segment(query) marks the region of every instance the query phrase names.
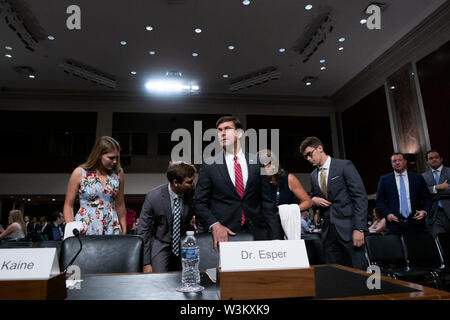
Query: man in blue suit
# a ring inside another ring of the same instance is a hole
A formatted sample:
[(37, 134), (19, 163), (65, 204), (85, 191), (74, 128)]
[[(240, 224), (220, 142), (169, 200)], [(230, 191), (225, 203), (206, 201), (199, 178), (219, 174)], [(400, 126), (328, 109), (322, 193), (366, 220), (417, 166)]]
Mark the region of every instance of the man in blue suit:
[(422, 232), (426, 231), (425, 216), (431, 211), (432, 200), (427, 186), (423, 177), (419, 174), (407, 171), (407, 161), (402, 153), (394, 153), (391, 157), (391, 164), (394, 172), (388, 174), (381, 177), (378, 186), (376, 198), (376, 206), (379, 208), (386, 219), (386, 227), (390, 232), (397, 233)]

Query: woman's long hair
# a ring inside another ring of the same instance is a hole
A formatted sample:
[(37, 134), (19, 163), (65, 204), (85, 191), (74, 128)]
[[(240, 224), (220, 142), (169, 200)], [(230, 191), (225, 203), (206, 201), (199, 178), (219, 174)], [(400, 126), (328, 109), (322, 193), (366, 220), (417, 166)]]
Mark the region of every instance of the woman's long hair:
[(90, 171), (98, 169), (101, 165), (101, 159), (102, 155), (116, 151), (119, 152), (119, 156), (116, 164), (115, 171), (120, 172), (121, 170), (120, 159), (120, 145), (116, 140), (111, 137), (107, 136), (103, 136), (98, 139), (94, 145), (90, 154), (86, 162), (80, 165), (83, 169)]
[(277, 172), (269, 173), (268, 174), (268, 178), (271, 183), (277, 186), (281, 185), (281, 179), (283, 175), (284, 171), (281, 167), (281, 166), (278, 159), (275, 155), (270, 149), (265, 149), (258, 152), (258, 155), (262, 164), (266, 165), (270, 163), (274, 165), (274, 166), (278, 168)]
[(25, 224), (22, 211), (20, 210), (14, 209), (16, 210), (11, 210), (9, 214), (10, 214), (11, 220), (14, 222), (19, 223), (25, 236), (27, 235), (26, 225)]

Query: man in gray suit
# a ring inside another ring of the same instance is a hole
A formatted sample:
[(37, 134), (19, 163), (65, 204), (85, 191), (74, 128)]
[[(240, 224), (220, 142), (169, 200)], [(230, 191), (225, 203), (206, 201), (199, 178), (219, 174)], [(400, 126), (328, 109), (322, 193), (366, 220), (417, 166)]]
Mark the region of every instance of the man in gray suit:
[(316, 137), (308, 137), (300, 144), (300, 151), (306, 160), (317, 168), (311, 174), (311, 196), (314, 206), (318, 207), (324, 220), (321, 236), (324, 248), (327, 263), (335, 263), (365, 270), (367, 264), (364, 249), (364, 233), (367, 229), (368, 202), (366, 192), (361, 178), (351, 161), (332, 158), (324, 152), (322, 142)]
[(157, 273), (181, 270), (180, 241), (184, 236), (187, 230), (193, 230), (191, 223), (193, 215), (192, 198), (194, 186), (194, 180), (196, 171), (194, 166), (183, 162), (171, 162), (166, 173), (169, 183), (157, 187), (151, 190), (146, 196), (141, 212), (138, 233), (144, 240), (144, 273)]
[(431, 169), (423, 173), (423, 176), (433, 198), (433, 202), (431, 212), (427, 217), (427, 225), (431, 233), (435, 235), (439, 233), (450, 232), (450, 187), (448, 181), (450, 177), (450, 168), (443, 166), (443, 160), (438, 151), (434, 150), (427, 151), (426, 158), (427, 162)]

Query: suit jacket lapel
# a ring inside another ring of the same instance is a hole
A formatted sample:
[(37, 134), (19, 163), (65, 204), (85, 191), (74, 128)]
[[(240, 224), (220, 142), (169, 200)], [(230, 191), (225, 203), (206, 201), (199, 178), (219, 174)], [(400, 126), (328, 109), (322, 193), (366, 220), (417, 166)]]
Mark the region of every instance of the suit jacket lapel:
[(233, 194), (234, 192), (234, 195), (240, 198), (234, 185), (231, 179), (230, 175), (228, 171), (227, 165), (225, 159), (225, 155), (223, 152), (218, 156), (222, 158), (223, 163), (221, 164), (216, 163), (215, 165), (218, 166), (220, 174), (221, 174), (225, 182), (230, 189)]
[[(245, 153), (248, 174), (247, 181), (245, 188), (243, 198), (246, 196), (248, 190), (250, 185), (253, 181), (256, 176), (259, 175), (259, 169), (263, 167), (259, 166), (257, 160), (249, 158), (249, 154)], [(258, 172), (255, 171), (258, 170)], [(263, 177), (266, 178), (266, 177), (267, 176)]]
[[(439, 180), (439, 184), (443, 183), (444, 181), (448, 179), (447, 172), (447, 167), (443, 167), (441, 172), (440, 175)], [(432, 173), (433, 177), (434, 179), (434, 176)]]
[(395, 191), (395, 195), (394, 198), (399, 212), (400, 210), (400, 204), (399, 193), (399, 189), (397, 187), (396, 179), (394, 171), (390, 176), (391, 184), (393, 187), (393, 191)]
[(332, 177), (333, 179), (336, 170), (335, 169), (335, 161), (331, 158), (328, 175), (327, 178), (327, 187), (328, 199), (331, 199), (332, 189), (329, 187), (331, 186), (330, 183)]
[(162, 205), (165, 213), (166, 212), (167, 212), (166, 216), (168, 224), (171, 226), (173, 222), (173, 217), (171, 205), (171, 201), (168, 189), (168, 188), (167, 184), (166, 187), (163, 187), (161, 197), (162, 195)]
[(311, 183), (312, 185), (313, 190), (317, 190), (318, 193), (323, 196), (323, 194), (318, 183), (318, 169), (316, 168), (312, 173), (311, 177), (312, 179)]

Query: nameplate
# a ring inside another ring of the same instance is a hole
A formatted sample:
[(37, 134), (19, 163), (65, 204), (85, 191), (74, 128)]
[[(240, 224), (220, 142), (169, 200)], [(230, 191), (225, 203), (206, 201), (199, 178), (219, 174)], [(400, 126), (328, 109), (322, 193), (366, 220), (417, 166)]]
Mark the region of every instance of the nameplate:
[(276, 240), (272, 241), (246, 241), (220, 242), (220, 265), (221, 271), (241, 271), (264, 270), (290, 269), (299, 268), (309, 268), (309, 262), (304, 240)]
[(20, 248), (16, 249), (0, 249), (0, 280), (21, 280), (30, 279), (43, 280), (48, 279), (52, 276), (60, 273), (56, 248), (41, 248), (25, 249)]

